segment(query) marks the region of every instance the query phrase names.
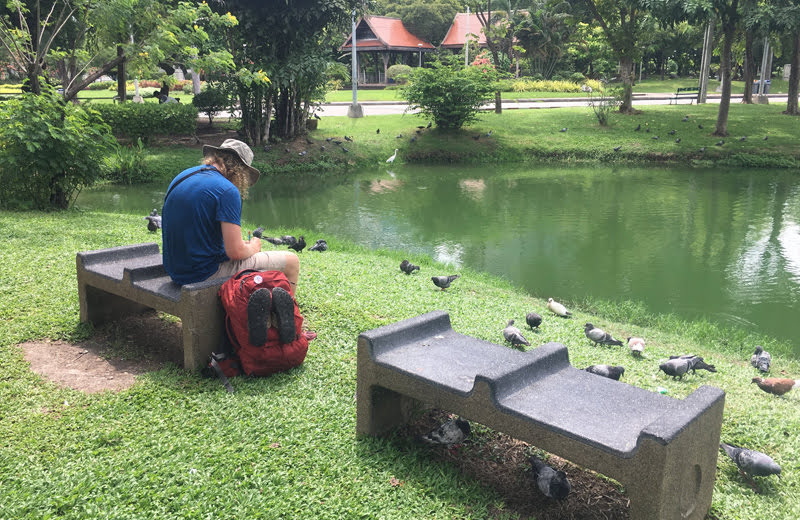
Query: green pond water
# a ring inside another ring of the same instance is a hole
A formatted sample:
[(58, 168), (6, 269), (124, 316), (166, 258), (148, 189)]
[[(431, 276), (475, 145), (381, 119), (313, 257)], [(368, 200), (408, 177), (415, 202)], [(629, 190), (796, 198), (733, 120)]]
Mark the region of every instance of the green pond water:
[[(427, 255), (452, 265), (450, 272), (465, 266), (503, 276), (538, 297), (573, 301), (588, 297), (616, 301), (639, 301), (649, 310), (745, 327), (791, 342), (794, 352), (800, 355), (800, 331), (793, 322), (800, 314), (800, 171), (700, 170), (549, 166), (405, 167), (389, 170), (384, 167), (340, 177), (305, 176), (261, 179), (244, 205), (244, 220), (267, 229), (300, 227), (313, 231), (307, 242), (331, 235), (370, 247), (402, 250), (413, 263), (415, 255)], [(165, 186), (109, 187), (82, 192), (78, 206), (143, 216), (162, 204)]]

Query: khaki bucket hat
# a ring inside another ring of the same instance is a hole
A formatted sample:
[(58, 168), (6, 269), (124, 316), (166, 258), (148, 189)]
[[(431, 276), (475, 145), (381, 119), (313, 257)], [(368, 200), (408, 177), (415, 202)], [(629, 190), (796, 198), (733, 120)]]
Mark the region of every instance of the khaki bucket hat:
[(234, 139), (227, 139), (218, 147), (207, 145), (203, 145), (203, 155), (206, 156), (214, 152), (224, 152), (234, 154), (240, 161), (244, 170), (247, 175), (250, 186), (254, 185), (258, 180), (260, 176), (260, 171), (251, 166), (254, 155), (249, 146), (244, 142)]

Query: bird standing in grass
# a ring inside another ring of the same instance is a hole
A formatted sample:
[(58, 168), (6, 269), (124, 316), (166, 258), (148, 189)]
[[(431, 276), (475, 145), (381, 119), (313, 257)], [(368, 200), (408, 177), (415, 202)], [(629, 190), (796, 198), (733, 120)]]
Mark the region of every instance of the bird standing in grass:
[(751, 357), (751, 365), (759, 369), (761, 372), (768, 373), (770, 368), (771, 362), (771, 354), (764, 350), (762, 346), (758, 345), (755, 349), (754, 353)]
[(400, 264), (400, 270), (406, 274), (409, 275), (416, 270), (418, 271), (421, 268), (417, 265), (415, 265), (406, 259), (404, 259)]
[(531, 312), (526, 314), (526, 322), (532, 330), (537, 328), (541, 325), (542, 321), (542, 316), (535, 312)]
[(720, 446), (728, 456), (736, 465), (740, 474), (748, 478), (753, 489), (757, 492), (757, 488), (753, 476), (763, 476), (778, 475), (780, 478), (781, 471), (781, 467), (770, 457), (764, 453), (721, 442)]
[(679, 356), (670, 356), (669, 360), (679, 359), (688, 361), (688, 369), (692, 371), (694, 375), (698, 369), (702, 369), (706, 370), (710, 372), (716, 372), (715, 366), (710, 364), (706, 363), (702, 357), (695, 355), (683, 355)]
[(143, 218), (148, 221), (147, 225), (147, 229), (151, 232), (155, 232), (161, 228), (161, 223), (162, 217), (158, 213), (157, 209), (154, 208), (149, 215)]
[(615, 147), (612, 149), (616, 152), (620, 151), (622, 147), (621, 145)]
[(612, 345), (622, 346), (622, 342), (613, 338), (611, 335), (602, 329), (596, 327), (591, 323), (586, 323), (585, 325), (584, 332), (587, 338), (594, 342), (595, 346), (599, 344)]
[(309, 248), (309, 251), (313, 251), (322, 252), (327, 251), (328, 247), (327, 243), (325, 239), (318, 239), (314, 245)]
[(454, 418), (442, 424), (428, 433), (420, 436), (420, 440), (429, 444), (435, 444), (447, 446), (448, 448), (461, 443), (469, 436), (471, 429), (469, 422), (460, 418)]
[(295, 243), (291, 244), (288, 245), (288, 248), (293, 250), (299, 253), (300, 252), (306, 247), (306, 243), (304, 238), (305, 237), (301, 235)]
[(586, 371), (590, 373), (618, 381), (625, 371), (624, 367), (620, 366), (615, 366), (604, 364), (594, 364), (596, 365), (591, 365), (584, 369)]
[(627, 343), (630, 349), (632, 355), (637, 357), (641, 357), (643, 353), (645, 345), (645, 340), (640, 337), (627, 337)]
[(448, 288), (453, 281), (460, 277), (460, 275), (450, 275), (448, 276), (435, 276), (431, 277), (432, 282), (443, 291)]
[(564, 471), (554, 469), (535, 456), (532, 456), (528, 459), (532, 466), (533, 476), (537, 487), (542, 494), (551, 499), (562, 500), (566, 499), (571, 490), (571, 485)]
[(502, 333), (505, 340), (509, 342), (514, 347), (521, 345), (530, 346), (531, 344), (522, 334), (519, 328), (514, 326), (515, 320), (512, 319), (508, 321), (507, 326), (503, 329)]
[(571, 312), (568, 311), (564, 305), (556, 301), (549, 297), (547, 304), (548, 309), (555, 314), (559, 316), (567, 318), (571, 316)]
[(680, 379), (690, 370), (690, 364), (688, 359), (678, 358), (673, 358), (659, 365), (659, 369), (669, 376), (670, 376), (674, 379), (678, 378)]
[(782, 396), (800, 384), (800, 380), (796, 380), (787, 378), (766, 378), (754, 377), (751, 383), (756, 383), (759, 388), (764, 391), (773, 395)]
[(560, 132), (567, 132), (568, 129), (565, 127), (561, 129)]
[(387, 163), (392, 164), (396, 158), (398, 151), (396, 148), (392, 156), (389, 157), (386, 161)]

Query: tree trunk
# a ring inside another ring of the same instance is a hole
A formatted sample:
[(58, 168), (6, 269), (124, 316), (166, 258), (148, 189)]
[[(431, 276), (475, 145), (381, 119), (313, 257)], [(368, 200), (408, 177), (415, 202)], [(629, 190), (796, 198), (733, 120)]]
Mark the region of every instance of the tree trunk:
[[(126, 100), (126, 74), (125, 65), (126, 61), (123, 59), (118, 62), (117, 71), (117, 95), (119, 103), (124, 103)], [(117, 58), (124, 57), (124, 50), (122, 46), (117, 46)]]
[(193, 68), (191, 71), (192, 84), (192, 88), (193, 94), (197, 94), (201, 92), (201, 82), (199, 74), (197, 74)]
[(788, 88), (788, 95), (787, 108), (784, 114), (791, 115), (800, 115), (798, 108), (798, 100), (800, 76), (800, 32), (794, 36), (791, 65)]
[(623, 89), (622, 100), (619, 111), (625, 114), (635, 113), (632, 106), (632, 91), (634, 75), (633, 70), (633, 62), (631, 58), (627, 56), (621, 58), (619, 63), (620, 67), (620, 74), (623, 85)]
[(723, 24), (724, 36), (720, 68), (720, 73), (722, 82), (721, 87), (721, 98), (715, 130), (713, 135), (723, 137), (728, 136), (727, 127), (727, 123), (730, 105), (731, 87), (731, 52), (735, 29), (735, 23), (730, 22)]
[(752, 31), (746, 30), (745, 47), (744, 72), (744, 92), (742, 100), (742, 103), (748, 104), (752, 104), (753, 78), (754, 80), (755, 65), (752, 52), (753, 38)]
[(70, 101), (74, 99), (80, 91), (101, 76), (112, 70), (122, 61), (126, 59), (125, 55), (117, 57), (112, 61), (105, 64), (99, 69), (82, 80), (78, 83), (71, 85), (68, 90), (65, 90), (64, 97), (66, 101)]

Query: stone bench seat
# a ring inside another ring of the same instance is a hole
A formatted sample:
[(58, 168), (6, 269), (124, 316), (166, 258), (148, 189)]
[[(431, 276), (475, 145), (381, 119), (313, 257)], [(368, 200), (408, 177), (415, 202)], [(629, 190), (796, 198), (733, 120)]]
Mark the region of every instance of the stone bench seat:
[(180, 286), (172, 281), (164, 269), (162, 257), (157, 243), (145, 243), (77, 253), (76, 259), (81, 321), (97, 325), (129, 315), (155, 309), (180, 318), (182, 323), (183, 367), (190, 370), (198, 368), (206, 362), (211, 353), (219, 344), (222, 332), (224, 312), (216, 292), (225, 279), (218, 279)]
[(412, 411), (422, 405), (443, 409), (473, 420), (622, 482), (631, 501), (631, 517), (644, 519), (703, 518), (711, 504), (725, 392), (709, 386), (700, 387), (682, 401), (571, 367), (566, 346), (551, 342), (526, 353), (453, 332), (448, 314), (437, 311), (362, 333), (358, 339), (357, 430), (360, 435), (377, 435), (408, 421)]

